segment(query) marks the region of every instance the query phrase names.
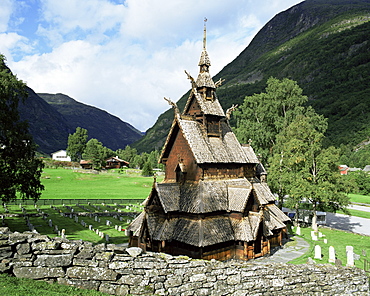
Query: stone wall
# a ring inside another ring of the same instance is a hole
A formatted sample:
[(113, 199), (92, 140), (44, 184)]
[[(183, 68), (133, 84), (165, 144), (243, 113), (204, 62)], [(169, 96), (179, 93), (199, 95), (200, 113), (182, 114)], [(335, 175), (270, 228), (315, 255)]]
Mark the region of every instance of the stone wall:
[(156, 253), (141, 254), (141, 249), (135, 248), (126, 249), (112, 244), (101, 244), (93, 246), (91, 243), (57, 238), (53, 239), (36, 233), (27, 232), (23, 233), (10, 233), (7, 228), (0, 228), (0, 271), (9, 273), (17, 277), (28, 278), (47, 281), (89, 289), (93, 289), (114, 295), (218, 295), (369, 295), (369, 280), (364, 271), (356, 268), (337, 267), (330, 265), (318, 265), (308, 264), (300, 265), (274, 264), (259, 264), (254, 261), (245, 262), (235, 261), (225, 262), (196, 260), (183, 256), (174, 257), (166, 254)]

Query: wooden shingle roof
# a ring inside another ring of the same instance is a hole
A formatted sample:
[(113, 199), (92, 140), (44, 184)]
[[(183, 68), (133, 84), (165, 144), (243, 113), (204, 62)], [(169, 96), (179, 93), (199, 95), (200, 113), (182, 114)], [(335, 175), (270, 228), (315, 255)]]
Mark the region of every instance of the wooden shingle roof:
[(232, 131), (229, 125), (225, 122), (221, 123), (222, 137), (209, 137), (205, 136), (204, 128), (202, 124), (196, 121), (190, 120), (178, 119), (179, 125), (182, 132), (189, 145), (192, 152), (198, 164), (205, 163), (258, 163), (257, 157), (253, 157), (251, 152), (249, 156), (247, 155), (238, 141), (235, 135)]
[(172, 212), (176, 211), (190, 213), (207, 213), (226, 210), (242, 212), (244, 211), (248, 198), (252, 189), (252, 185), (247, 179), (241, 178), (240, 179), (222, 180), (202, 180), (197, 183), (185, 183), (181, 186), (177, 183), (163, 183), (155, 184), (155, 189), (165, 212)]
[(191, 245), (199, 247), (207, 246), (223, 242), (230, 241), (234, 240), (234, 235), (232, 227), (230, 221), (227, 217), (216, 217), (212, 218), (208, 218), (195, 220), (186, 218), (179, 218), (177, 222), (173, 232), (172, 239)]
[(252, 181), (254, 191), (256, 195), (256, 197), (260, 205), (270, 204), (268, 203), (273, 202), (276, 200), (270, 189), (266, 183), (262, 183), (256, 178), (255, 178), (253, 183)]

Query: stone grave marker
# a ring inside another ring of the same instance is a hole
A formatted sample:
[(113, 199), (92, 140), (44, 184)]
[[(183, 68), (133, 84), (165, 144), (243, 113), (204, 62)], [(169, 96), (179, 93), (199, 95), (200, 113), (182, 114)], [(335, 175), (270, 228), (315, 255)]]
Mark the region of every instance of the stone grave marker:
[(354, 266), (354, 255), (353, 246), (346, 246), (347, 262), (346, 266), (350, 266), (350, 267)]
[(109, 242), (109, 235), (107, 234), (106, 233), (105, 238), (106, 242)]
[(327, 244), (327, 239), (324, 239), (324, 243)]
[(53, 226), (52, 220), (50, 218), (48, 222), (50, 228), (51, 227)]
[(320, 259), (321, 261), (322, 257), (321, 250), (321, 246), (319, 245), (315, 245), (314, 254), (314, 259)]
[(89, 230), (93, 230), (93, 225), (90, 224), (89, 226)]
[(329, 257), (328, 262), (331, 263), (335, 263), (336, 258), (334, 257), (336, 257), (335, 254), (335, 248), (332, 246), (330, 246), (329, 249)]
[(61, 237), (63, 238), (67, 237), (65, 235), (65, 229), (62, 229), (61, 233)]
[(297, 226), (296, 233), (297, 235), (301, 235), (301, 230), (300, 226)]

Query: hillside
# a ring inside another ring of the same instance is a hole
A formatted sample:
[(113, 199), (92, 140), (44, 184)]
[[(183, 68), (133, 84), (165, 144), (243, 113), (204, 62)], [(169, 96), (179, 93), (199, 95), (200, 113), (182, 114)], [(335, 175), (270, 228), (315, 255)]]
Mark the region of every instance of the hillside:
[[(215, 81), (222, 77), (226, 80), (223, 86), (217, 90), (219, 100), (225, 110), (233, 104), (241, 104), (245, 96), (264, 91), (267, 79), (272, 76), (279, 78), (286, 77), (297, 81), (309, 98), (309, 104), (313, 106), (317, 112), (329, 118), (329, 127), (327, 133), (329, 144), (339, 145), (344, 144), (356, 144), (369, 137), (370, 127), (370, 0), (356, 0), (352, 1), (334, 0), (307, 0), (277, 15), (265, 25), (241, 54), (214, 77)], [(146, 136), (132, 145), (140, 151), (146, 151), (162, 147), (171, 124), (173, 117), (173, 111), (169, 110), (160, 115), (154, 126), (147, 131)], [(180, 109), (185, 105), (188, 94), (185, 94), (178, 102)], [(212, 61), (212, 52), (208, 52)]]
[(71, 133), (71, 129), (66, 119), (56, 110), (41, 98), (31, 89), (27, 87), (28, 99), (26, 99), (24, 105), (21, 101), (18, 109), (22, 120), (27, 120), (29, 124), (29, 129), (36, 143), (39, 147), (39, 151), (49, 154), (61, 149), (66, 149), (67, 141), (69, 133)]
[[(78, 102), (66, 95), (62, 94), (53, 94), (39, 93), (38, 95), (54, 109), (65, 118), (70, 131), (74, 132), (77, 127), (81, 127), (87, 129), (88, 131), (89, 138), (96, 138), (105, 146), (113, 150), (123, 149), (128, 145), (141, 138), (141, 132), (129, 124), (101, 109)], [(67, 145), (68, 134), (64, 143), (63, 150)]]

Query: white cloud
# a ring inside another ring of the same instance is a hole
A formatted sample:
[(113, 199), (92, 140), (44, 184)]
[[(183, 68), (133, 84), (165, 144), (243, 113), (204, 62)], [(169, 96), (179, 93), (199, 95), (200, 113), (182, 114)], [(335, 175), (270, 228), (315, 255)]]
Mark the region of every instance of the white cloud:
[[(123, 4), (105, 0), (91, 0), (87, 1), (71, 0), (58, 1), (50, 0), (41, 0), (40, 14), (37, 33), (42, 39), (29, 40), (16, 33), (0, 34), (0, 45), (4, 39), (3, 51), (11, 56), (8, 66), (36, 92), (64, 93), (79, 101), (102, 108), (141, 129), (145, 130), (154, 124), (159, 114), (170, 108), (162, 97), (169, 97), (176, 102), (191, 86), (183, 70), (187, 70), (195, 77), (199, 71), (197, 65), (202, 47), (203, 27), (203, 18), (207, 16), (207, 47), (212, 63), (211, 74), (215, 75), (242, 51), (265, 22), (281, 9), (285, 9), (297, 2), (292, 0), (261, 0), (252, 4), (247, 0), (199, 0), (127, 0)], [(17, 62), (13, 61), (13, 52), (9, 49), (22, 46), (26, 54)], [(49, 52), (42, 52), (43, 48), (34, 44), (47, 41), (51, 47)], [(30, 54), (33, 45), (39, 52)]]
[(11, 14), (13, 13), (13, 4), (11, 0), (2, 0), (1, 4), (0, 15), (0, 32), (6, 32), (6, 31), (8, 28), (8, 26)]

